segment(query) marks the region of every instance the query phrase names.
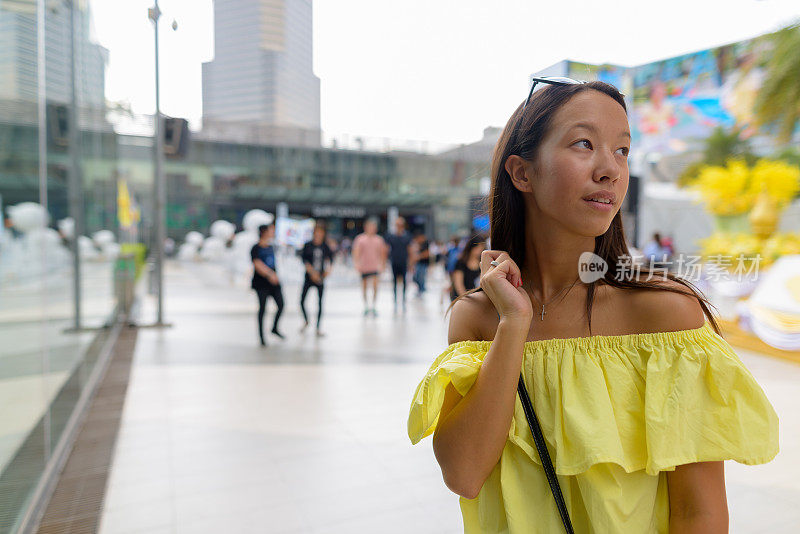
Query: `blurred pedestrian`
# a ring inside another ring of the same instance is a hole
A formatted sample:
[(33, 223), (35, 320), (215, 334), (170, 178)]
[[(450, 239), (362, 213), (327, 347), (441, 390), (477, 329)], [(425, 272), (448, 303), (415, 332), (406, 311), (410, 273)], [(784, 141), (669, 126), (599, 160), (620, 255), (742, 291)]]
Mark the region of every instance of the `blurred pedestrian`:
[(429, 241), (429, 269), (431, 266), (435, 268), (438, 263), (440, 259), (440, 255), (441, 249), (439, 242), (435, 240)]
[[(377, 316), (376, 304), (379, 274), (384, 270), (387, 258), (388, 247), (385, 241), (377, 232), (377, 221), (369, 218), (364, 225), (364, 232), (358, 235), (353, 242), (352, 251), (353, 262), (356, 269), (361, 275), (362, 283), (362, 290), (365, 316), (371, 313), (373, 316)], [(367, 288), (369, 283), (372, 288), (372, 302), (371, 307), (368, 303)]]
[(351, 259), (352, 239), (348, 236), (344, 236), (340, 243), (340, 249), (343, 262), (348, 267), (352, 265)]
[(394, 295), (394, 310), (397, 311), (398, 305), (398, 282), (402, 282), (402, 305), (404, 312), (406, 308), (406, 288), (407, 284), (406, 277), (410, 252), (410, 246), (412, 239), (406, 228), (406, 220), (402, 217), (398, 217), (395, 221), (395, 232), (386, 236), (386, 240), (390, 248), (390, 256), (393, 281), (392, 283)]
[(258, 329), (261, 346), (267, 346), (263, 330), (263, 322), (266, 309), (266, 302), (268, 297), (272, 297), (277, 305), (277, 311), (271, 332), (281, 339), (285, 338), (278, 330), (278, 324), (284, 305), (281, 285), (276, 270), (275, 251), (273, 245), (273, 241), (275, 234), (275, 224), (271, 224), (259, 226), (259, 241), (251, 248), (251, 257), (254, 269), (251, 286), (257, 293), (259, 305), (258, 318)]
[(662, 245), (666, 250), (670, 258), (672, 258), (674, 254), (674, 242), (672, 236), (667, 236), (662, 239)]
[(459, 246), (459, 237), (456, 235), (452, 235), (446, 246), (445, 269), (446, 275), (449, 283), (448, 287), (443, 288), (443, 293), (449, 295), (452, 290), (453, 285), (452, 278), (452, 274), (460, 256), (461, 249)]
[(417, 297), (422, 297), (426, 290), (425, 285), (430, 256), (429, 243), (424, 233), (418, 233), (414, 239), (415, 246), (414, 263), (414, 280), (418, 288)]
[(644, 261), (654, 268), (661, 269), (669, 265), (670, 249), (664, 245), (662, 238), (659, 232), (655, 232), (650, 242), (646, 244), (643, 250)]
[(305, 299), (310, 288), (314, 287), (317, 291), (318, 297), (318, 311), (316, 325), (316, 334), (319, 338), (324, 335), (320, 327), (323, 307), (322, 302), (324, 286), (324, 280), (330, 273), (333, 257), (333, 253), (326, 239), (326, 229), (323, 225), (319, 224), (314, 228), (312, 240), (305, 244), (301, 255), (305, 269), (305, 277), (300, 299), (300, 305), (304, 322), (301, 332), (305, 331), (309, 324), (308, 316), (305, 307)]
[(481, 236), (475, 236), (467, 242), (457, 262), (452, 274), (451, 296), (451, 300), (455, 300), (458, 296), (462, 295), (468, 291), (478, 287), (480, 274), (480, 260), (481, 254), (485, 249), (485, 237)]

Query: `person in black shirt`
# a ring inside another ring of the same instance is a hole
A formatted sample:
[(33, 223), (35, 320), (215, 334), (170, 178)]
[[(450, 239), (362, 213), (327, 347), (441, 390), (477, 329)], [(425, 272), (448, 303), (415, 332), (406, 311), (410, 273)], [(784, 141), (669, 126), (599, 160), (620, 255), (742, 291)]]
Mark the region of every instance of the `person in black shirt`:
[(408, 269), (408, 263), (410, 252), (411, 236), (406, 230), (406, 223), (404, 218), (398, 217), (395, 221), (395, 233), (387, 235), (385, 239), (390, 247), (390, 258), (393, 276), (394, 300), (394, 307), (396, 312), (398, 303), (398, 293), (397, 289), (398, 281), (402, 281), (402, 299), (403, 311), (406, 307), (406, 273)]
[(481, 236), (477, 236), (470, 239), (465, 245), (452, 274), (451, 294), (450, 295), (452, 300), (472, 289), (478, 287), (480, 274), (480, 260), (481, 254), (485, 248), (485, 238)]
[(324, 226), (318, 224), (314, 229), (312, 240), (305, 244), (302, 253), (302, 258), (306, 272), (300, 299), (300, 306), (305, 322), (301, 332), (308, 328), (309, 322), (304, 303), (307, 293), (311, 287), (316, 288), (318, 295), (318, 310), (316, 326), (316, 335), (320, 337), (324, 335), (320, 329), (320, 325), (322, 314), (322, 301), (324, 285), (324, 280), (329, 274), (333, 256), (332, 251), (326, 242), (326, 230)]
[(260, 225), (259, 230), (260, 240), (251, 248), (251, 254), (254, 270), (251, 286), (257, 293), (259, 305), (258, 318), (258, 328), (261, 345), (267, 346), (263, 331), (263, 321), (266, 309), (266, 299), (271, 296), (275, 301), (278, 308), (271, 332), (279, 338), (284, 339), (283, 335), (278, 330), (278, 322), (283, 310), (283, 300), (282, 289), (276, 271), (275, 253), (272, 243), (275, 233), (275, 224)]

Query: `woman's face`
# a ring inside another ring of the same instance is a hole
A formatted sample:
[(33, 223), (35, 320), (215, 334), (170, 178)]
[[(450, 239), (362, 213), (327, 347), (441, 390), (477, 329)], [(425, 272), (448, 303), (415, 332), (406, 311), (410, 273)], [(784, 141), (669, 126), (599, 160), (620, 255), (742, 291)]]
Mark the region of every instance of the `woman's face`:
[[(589, 90), (576, 94), (556, 112), (532, 166), (534, 175), (531, 184), (533, 201), (539, 213), (560, 223), (567, 229), (578, 235), (596, 237), (606, 232), (619, 209), (627, 191), (629, 176), (627, 158), (630, 147), (630, 132), (626, 113), (616, 101), (599, 91)], [(610, 204), (587, 200), (600, 193), (613, 198)]]

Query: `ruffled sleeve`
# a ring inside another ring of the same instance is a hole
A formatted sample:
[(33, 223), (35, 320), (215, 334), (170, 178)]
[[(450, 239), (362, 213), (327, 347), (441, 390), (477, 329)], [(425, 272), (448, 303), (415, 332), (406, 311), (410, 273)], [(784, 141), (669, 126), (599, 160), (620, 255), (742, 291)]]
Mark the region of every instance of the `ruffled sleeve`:
[(424, 377), (417, 387), (411, 405), (408, 421), (408, 434), (413, 444), (433, 433), (437, 425), (447, 386), (451, 383), (463, 397), (474, 383), (489, 347), (489, 342), (475, 341), (462, 341), (450, 345), (444, 352), (437, 357)]
[(767, 463), (778, 454), (778, 417), (759, 384), (738, 357), (730, 345), (706, 324), (697, 336), (685, 339), (675, 338), (673, 343), (652, 352), (646, 363), (645, 424), (647, 451), (646, 471), (650, 474), (674, 470), (677, 465), (705, 461), (733, 460), (748, 465)]

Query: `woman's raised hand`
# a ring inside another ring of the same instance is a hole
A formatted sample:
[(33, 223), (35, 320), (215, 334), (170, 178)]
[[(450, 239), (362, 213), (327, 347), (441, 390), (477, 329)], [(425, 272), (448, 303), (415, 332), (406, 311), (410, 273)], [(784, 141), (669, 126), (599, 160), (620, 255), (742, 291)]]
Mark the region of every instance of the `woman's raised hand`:
[[(498, 250), (485, 250), (481, 253), (480, 266), (480, 286), (490, 299), (500, 316), (501, 320), (506, 319), (529, 323), (533, 313), (530, 299), (522, 286), (521, 272), (517, 265), (506, 252)], [(494, 261), (498, 264), (495, 266), (490, 264)]]

